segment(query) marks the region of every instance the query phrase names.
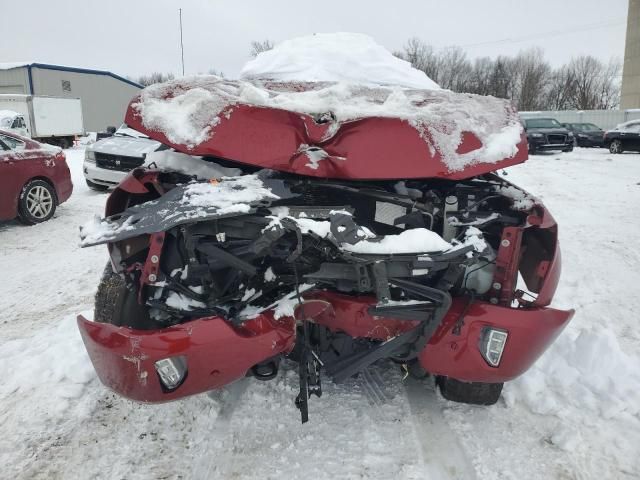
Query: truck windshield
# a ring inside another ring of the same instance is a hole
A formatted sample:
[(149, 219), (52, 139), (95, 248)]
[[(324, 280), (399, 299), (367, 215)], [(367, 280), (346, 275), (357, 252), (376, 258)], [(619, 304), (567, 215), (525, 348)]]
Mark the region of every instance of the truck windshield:
[(525, 120), (526, 126), (528, 128), (557, 128), (562, 126), (557, 120), (550, 118), (538, 118), (536, 119), (529, 119)]
[(584, 123), (580, 124), (574, 124), (574, 128), (578, 129), (577, 130), (586, 132), (593, 131), (598, 131), (601, 129), (600, 128), (593, 124), (589, 123)]
[(122, 124), (114, 134), (116, 136), (120, 136), (136, 138), (141, 138), (148, 139), (149, 137), (131, 128), (126, 124)]

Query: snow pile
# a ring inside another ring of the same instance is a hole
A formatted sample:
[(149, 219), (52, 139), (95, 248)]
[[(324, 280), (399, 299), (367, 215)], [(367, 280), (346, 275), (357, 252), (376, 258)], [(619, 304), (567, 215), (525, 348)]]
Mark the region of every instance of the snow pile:
[[(248, 305), (239, 313), (239, 317), (245, 320), (256, 318), (261, 313), (268, 310), (273, 309), (273, 315), (276, 320), (283, 317), (293, 317), (295, 313), (295, 310), (300, 303), (298, 299), (298, 293), (301, 294), (313, 288), (315, 284), (304, 283), (299, 285), (298, 291), (295, 290), (284, 295), (280, 298), (267, 306), (262, 306)], [(256, 296), (253, 291), (250, 296), (253, 296), (252, 301), (260, 297), (261, 292)]]
[(496, 186), (495, 191), (513, 201), (512, 207), (517, 210), (524, 211), (531, 210), (536, 202), (534, 197), (533, 197), (523, 190), (514, 186)]
[(187, 186), (181, 202), (186, 205), (200, 207), (217, 208), (219, 216), (234, 213), (242, 213), (249, 212), (252, 203), (267, 199), (278, 199), (279, 197), (270, 191), (256, 175), (247, 175), (236, 177), (225, 177), (219, 182), (194, 183)]
[(393, 55), (368, 35), (353, 33), (319, 33), (314, 35), (299, 37), (285, 41), (277, 45), (271, 50), (260, 53), (256, 58), (248, 62), (241, 71), (241, 78), (249, 80), (262, 79), (273, 81), (306, 81), (321, 82), (325, 81), (375, 85), (394, 85), (419, 89), (440, 89), (424, 72), (413, 68), (411, 64)]
[(99, 243), (106, 239), (114, 238), (118, 233), (123, 231), (133, 229), (133, 217), (128, 218), (121, 224), (110, 222), (107, 218), (102, 218), (95, 213), (92, 218), (79, 227), (80, 233), (80, 246), (90, 246), (94, 244)]
[[(225, 118), (232, 118), (235, 105), (249, 105), (279, 109), (315, 116), (329, 112), (338, 124), (370, 117), (395, 118), (405, 120), (416, 129), (433, 155), (439, 154), (450, 171), (458, 171), (476, 163), (494, 163), (515, 155), (521, 138), (522, 126), (516, 113), (507, 100), (435, 89), (423, 73), (413, 69), (405, 62), (394, 57), (369, 39), (367, 44), (360, 35), (338, 34), (333, 41), (331, 35), (317, 36), (319, 41), (327, 46), (340, 44), (341, 51), (351, 53), (335, 58), (327, 53), (317, 53), (313, 48), (315, 36), (284, 42), (283, 47), (262, 54), (248, 65), (244, 74), (246, 80), (230, 81), (214, 76), (189, 77), (146, 88), (133, 106), (146, 129), (162, 133), (173, 143), (192, 149), (215, 135), (215, 127)], [(464, 134), (470, 132), (482, 142), (481, 148), (464, 153), (457, 153)], [(373, 64), (382, 71), (388, 70), (388, 76), (381, 75), (372, 83), (367, 75)], [(274, 69), (272, 76), (280, 82), (260, 80), (269, 67)], [(317, 168), (317, 162), (322, 160), (322, 152), (317, 152), (310, 160), (310, 168)], [(287, 66), (292, 76), (302, 83), (285, 82)], [(345, 77), (328, 74), (339, 67), (345, 71)], [(328, 130), (328, 140), (340, 130), (337, 126)], [(424, 76), (424, 82), (412, 82), (411, 78), (418, 74)], [(326, 65), (306, 63), (306, 55)], [(409, 70), (403, 83), (400, 73), (405, 67)], [(355, 40), (355, 46), (345, 42), (350, 39)], [(371, 58), (366, 55), (371, 51), (376, 52)]]
[(37, 330), (33, 336), (6, 342), (0, 345), (0, 364), (6, 366), (0, 386), (0, 398), (18, 395), (26, 395), (33, 391), (46, 392), (46, 411), (37, 413), (45, 415), (64, 411), (68, 406), (70, 400), (80, 397), (84, 392), (85, 385), (94, 378), (95, 374), (77, 328), (75, 316), (71, 315), (61, 320), (54, 327)]
[(625, 354), (613, 333), (604, 329), (599, 331), (583, 329), (575, 336), (565, 332), (525, 375), (510, 383), (504, 394), (507, 402), (512, 405), (516, 402), (524, 402), (533, 412), (546, 415), (552, 414), (562, 418), (568, 411), (578, 409), (609, 419), (613, 418), (640, 421), (640, 358)]
[(173, 291), (169, 293), (165, 302), (168, 307), (184, 311), (189, 311), (200, 308), (205, 308), (206, 304), (188, 297), (180, 293)]
[[(219, 116), (225, 108), (237, 102), (237, 88), (233, 84), (228, 85), (215, 76), (207, 77), (187, 77), (177, 81), (153, 85), (144, 89), (140, 96), (139, 101), (131, 106), (142, 116), (146, 128), (164, 133), (170, 142), (178, 144), (183, 144), (190, 148), (207, 140), (212, 133), (212, 129), (220, 122)], [(215, 95), (208, 87), (215, 85)]]
[(440, 237), (437, 233), (425, 228), (417, 228), (406, 230), (396, 235), (387, 235), (378, 240), (362, 240), (352, 245), (346, 244), (343, 245), (344, 250), (355, 253), (366, 254), (402, 254), (428, 252), (441, 252), (450, 249), (451, 245)]
[(180, 172), (189, 175), (195, 175), (198, 179), (205, 180), (216, 178), (237, 176), (242, 174), (241, 169), (223, 167), (214, 162), (206, 161), (199, 157), (169, 150), (165, 150), (150, 153), (146, 156), (145, 167), (149, 168), (154, 165), (159, 169)]

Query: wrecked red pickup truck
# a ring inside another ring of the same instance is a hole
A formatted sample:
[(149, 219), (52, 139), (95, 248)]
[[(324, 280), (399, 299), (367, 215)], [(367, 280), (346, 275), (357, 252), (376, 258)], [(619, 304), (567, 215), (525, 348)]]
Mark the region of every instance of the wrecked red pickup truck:
[(148, 88), (128, 106), (126, 124), (175, 150), (150, 157), (146, 167), (134, 170), (108, 197), (105, 217), (81, 228), (83, 246), (107, 244), (111, 258), (97, 292), (94, 320), (78, 317), (82, 337), (101, 381), (119, 394), (141, 402), (163, 402), (221, 387), (249, 374), (264, 381), (275, 377), (282, 360), (298, 362), (301, 388), (295, 402), (306, 422), (309, 396), (321, 394), (321, 375), (340, 383), (382, 359), (391, 359), (414, 375), (434, 375), (445, 399), (487, 405), (497, 402), (504, 383), (525, 372), (564, 328), (574, 313), (549, 307), (561, 274), (557, 223), (539, 200), (501, 178), (494, 171), (527, 160), (527, 143), (516, 113), (505, 100), (441, 91), (340, 85), (328, 83), (246, 82), (201, 76)]

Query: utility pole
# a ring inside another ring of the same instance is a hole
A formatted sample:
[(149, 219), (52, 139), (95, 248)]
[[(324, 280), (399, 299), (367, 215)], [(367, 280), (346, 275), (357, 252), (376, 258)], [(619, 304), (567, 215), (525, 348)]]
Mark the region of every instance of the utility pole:
[(182, 10), (180, 7), (179, 12), (180, 36), (181, 53), (182, 69), (182, 76), (186, 75), (185, 74), (184, 63), (184, 56), (183, 37), (182, 16)]

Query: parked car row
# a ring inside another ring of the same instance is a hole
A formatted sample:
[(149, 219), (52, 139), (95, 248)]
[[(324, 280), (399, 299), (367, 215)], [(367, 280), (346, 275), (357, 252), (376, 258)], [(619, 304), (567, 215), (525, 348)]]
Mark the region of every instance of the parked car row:
[(619, 154), (625, 151), (635, 151), (640, 152), (640, 120), (634, 120), (620, 124), (613, 129), (605, 131), (593, 123), (560, 123), (555, 118), (539, 117), (522, 119), (527, 136), (530, 155), (541, 151), (558, 150), (565, 152), (571, 152), (574, 146), (585, 147), (605, 147), (613, 154)]

